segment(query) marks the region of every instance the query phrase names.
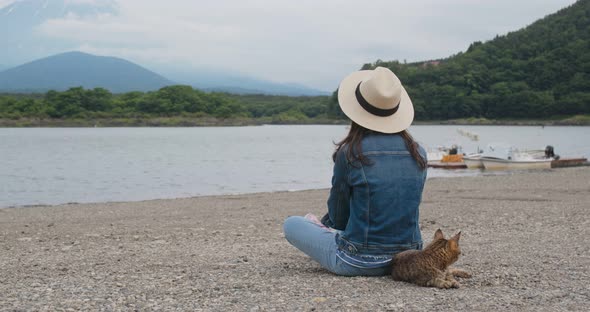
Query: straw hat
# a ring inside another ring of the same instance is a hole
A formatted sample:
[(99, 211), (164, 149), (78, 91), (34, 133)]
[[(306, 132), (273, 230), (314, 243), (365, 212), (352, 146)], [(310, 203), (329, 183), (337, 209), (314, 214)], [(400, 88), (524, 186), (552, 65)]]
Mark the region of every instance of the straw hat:
[(343, 113), (356, 123), (365, 128), (384, 133), (396, 133), (408, 128), (413, 121), (414, 113), (412, 102), (397, 76), (388, 68), (378, 67), (373, 70), (365, 70), (355, 72), (344, 78), (339, 87), (338, 92), (338, 101)]

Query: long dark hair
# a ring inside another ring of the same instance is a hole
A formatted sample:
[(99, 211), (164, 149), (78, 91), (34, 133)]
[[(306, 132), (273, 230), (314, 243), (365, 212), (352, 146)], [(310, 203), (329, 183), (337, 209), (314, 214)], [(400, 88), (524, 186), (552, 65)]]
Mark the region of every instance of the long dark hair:
[[(333, 161), (335, 162), (337, 153), (345, 146), (349, 147), (346, 151), (346, 158), (349, 163), (352, 163), (357, 161), (364, 165), (370, 165), (371, 161), (362, 153), (362, 139), (373, 131), (363, 127), (354, 122), (351, 122), (350, 130), (348, 134), (344, 139), (337, 143), (335, 143), (336, 149), (332, 156)], [(413, 138), (407, 130), (404, 130), (398, 133), (403, 139), (408, 150), (420, 169), (424, 170), (428, 166), (426, 161), (419, 152), (419, 146), (417, 142), (415, 142)]]

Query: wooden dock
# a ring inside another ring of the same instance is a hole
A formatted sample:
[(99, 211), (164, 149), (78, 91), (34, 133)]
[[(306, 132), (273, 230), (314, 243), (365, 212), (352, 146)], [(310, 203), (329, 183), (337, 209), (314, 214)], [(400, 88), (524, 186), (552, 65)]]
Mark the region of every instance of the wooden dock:
[(572, 167), (583, 166), (589, 166), (590, 164), (586, 158), (562, 158), (564, 159), (554, 160), (551, 163), (551, 167), (554, 168)]
[(435, 162), (428, 162), (428, 167), (432, 168), (449, 169), (467, 169), (467, 165), (463, 162), (441, 162), (437, 161)]

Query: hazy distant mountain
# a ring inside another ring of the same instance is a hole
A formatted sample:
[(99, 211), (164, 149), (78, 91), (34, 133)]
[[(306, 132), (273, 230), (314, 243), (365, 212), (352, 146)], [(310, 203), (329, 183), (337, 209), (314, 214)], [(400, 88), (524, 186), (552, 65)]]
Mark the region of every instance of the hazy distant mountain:
[(190, 71), (170, 71), (162, 68), (161, 72), (172, 80), (184, 84), (190, 85), (196, 88), (208, 91), (213, 91), (226, 92), (236, 94), (259, 94), (280, 95), (297, 96), (304, 95), (308, 96), (323, 95), (330, 94), (327, 92), (307, 87), (302, 85), (290, 83), (277, 83), (254, 78), (242, 75), (208, 69), (197, 69)]
[(76, 16), (86, 18), (96, 17), (100, 14), (117, 14), (117, 7), (115, 1), (110, 0), (92, 1), (42, 0), (21, 0), (15, 1), (0, 9), (0, 36), (2, 43), (0, 50), (0, 60), (3, 64), (12, 65), (20, 64), (26, 61), (69, 50), (75, 48), (80, 43), (46, 37), (37, 28), (48, 20)]
[(278, 88), (265, 88), (262, 85), (260, 89), (247, 89), (238, 87), (226, 86), (207, 88), (201, 89), (208, 92), (222, 92), (241, 95), (252, 94), (276, 95), (293, 96), (314, 96), (329, 95), (329, 92), (312, 89), (306, 87), (300, 88), (289, 88), (288, 85), (280, 85), (279, 83)]
[(209, 70), (198, 70), (170, 75), (174, 82), (152, 71), (120, 58), (99, 56), (78, 52), (68, 52), (41, 59), (16, 67), (0, 69), (0, 92), (41, 92), (49, 90), (64, 90), (71, 87), (82, 86), (86, 88), (102, 87), (117, 93), (132, 91), (146, 91), (155, 90), (167, 85), (176, 84), (186, 84), (205, 91), (226, 92), (236, 94), (262, 94), (300, 96), (326, 95), (326, 92), (295, 84), (284, 84), (271, 82), (233, 74)]
[[(242, 84), (228, 85), (228, 82), (215, 87), (201, 88), (206, 91), (219, 92), (225, 92), (235, 94), (258, 94), (275, 95), (298, 96), (310, 96), (329, 95), (329, 92), (314, 89), (304, 86), (296, 84), (283, 84), (253, 79), (247, 79), (249, 80)], [(201, 84), (196, 84), (195, 87), (197, 87)]]
[(174, 83), (161, 76), (134, 63), (118, 58), (97, 56), (79, 52), (69, 52), (38, 60), (0, 72), (0, 92), (23, 92), (55, 90), (65, 90), (71, 87), (82, 86), (86, 88), (102, 87), (116, 93), (132, 91), (146, 91), (155, 90)]
[(1, 64), (0, 65), (0, 72), (8, 68), (10, 67), (5, 65)]

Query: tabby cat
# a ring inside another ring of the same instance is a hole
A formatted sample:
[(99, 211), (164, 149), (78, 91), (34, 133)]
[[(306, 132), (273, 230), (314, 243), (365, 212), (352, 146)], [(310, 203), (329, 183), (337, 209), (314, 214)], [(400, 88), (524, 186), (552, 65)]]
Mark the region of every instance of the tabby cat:
[(457, 261), (461, 251), (459, 245), (459, 240), (461, 232), (449, 239), (445, 239), (442, 232), (439, 228), (435, 233), (433, 241), (422, 250), (410, 250), (399, 253), (394, 256), (392, 263), (392, 276), (394, 280), (410, 282), (422, 286), (444, 288), (457, 288), (461, 286), (453, 277), (470, 278), (471, 274), (463, 270), (449, 268), (450, 265)]

